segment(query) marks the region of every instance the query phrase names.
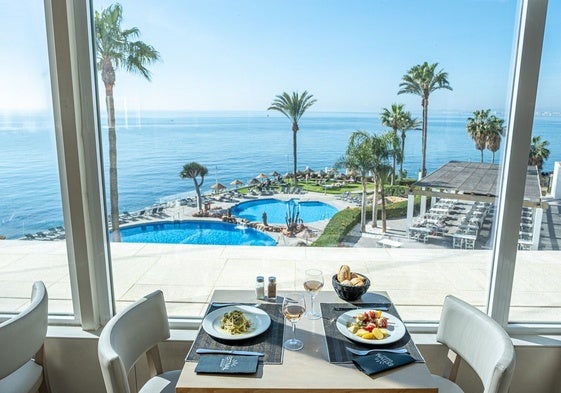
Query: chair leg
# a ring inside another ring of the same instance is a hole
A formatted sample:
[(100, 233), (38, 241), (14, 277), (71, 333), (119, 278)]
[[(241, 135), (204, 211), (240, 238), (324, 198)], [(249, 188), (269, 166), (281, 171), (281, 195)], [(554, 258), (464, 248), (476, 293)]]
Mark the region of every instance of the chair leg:
[(461, 357), (453, 351), (449, 349), (448, 354), (448, 360), (443, 373), (443, 377), (448, 379), (453, 382), (456, 382), (457, 375), (461, 361)]
[(41, 393), (50, 393), (50, 390), (47, 379), (47, 375), (46, 368), (44, 360), (44, 343), (35, 355), (34, 358), (35, 363), (41, 366), (43, 370), (42, 373), (42, 381), (40, 386), (39, 387), (38, 392)]

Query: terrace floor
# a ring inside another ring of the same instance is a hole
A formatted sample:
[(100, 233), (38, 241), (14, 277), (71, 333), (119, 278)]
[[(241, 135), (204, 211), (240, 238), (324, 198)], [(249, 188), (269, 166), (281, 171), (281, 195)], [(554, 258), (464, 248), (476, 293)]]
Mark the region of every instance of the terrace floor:
[[(120, 309), (157, 288), (163, 290), (170, 316), (202, 316), (214, 289), (253, 289), (256, 275), (276, 276), (279, 290), (301, 289), (305, 269), (313, 267), (323, 270), (325, 282), (324, 291), (332, 291), (331, 278), (343, 263), (369, 277), (372, 283), (370, 290), (387, 291), (398, 306), (402, 317), (409, 321), (438, 321), (443, 300), (447, 294), (454, 294), (484, 309), (491, 268), (492, 251), (488, 249), (452, 249), (447, 238), (430, 238), (428, 243), (420, 243), (407, 238), (406, 219), (389, 221), (386, 235), (368, 223), (366, 234), (355, 228), (337, 248), (292, 247), (207, 246), (172, 244), (111, 243), (112, 267), (116, 305)], [(73, 314), (66, 241), (0, 240), (0, 313), (18, 311), (27, 304), (30, 294), (31, 282), (42, 279), (48, 287), (50, 313)], [(561, 205), (557, 202), (546, 214), (542, 226), (542, 241), (549, 239), (549, 248), (540, 241), (540, 251), (519, 251), (517, 257), (511, 311), (511, 321), (561, 322), (561, 259), (557, 240), (561, 238)], [(148, 217), (133, 222), (181, 219), (189, 217), (195, 209), (171, 203), (160, 216)], [(317, 200), (329, 203), (340, 209), (358, 206), (353, 202), (345, 201), (331, 195), (308, 193), (296, 196), (302, 200)], [(313, 239), (279, 239), (279, 245), (304, 245)], [(380, 248), (378, 241), (383, 238), (398, 242), (400, 248)], [(311, 224), (313, 231), (321, 232), (328, 220)], [(274, 198), (287, 199), (296, 195), (275, 194)], [(217, 202), (220, 207), (227, 208), (229, 203)]]
[[(387, 291), (398, 306), (402, 317), (409, 321), (438, 320), (444, 296), (452, 293), (475, 305), (484, 307), (487, 296), (492, 251), (424, 248), (346, 248), (211, 246), (156, 244), (112, 243), (111, 248), (115, 299), (119, 309), (156, 289), (163, 290), (170, 316), (202, 316), (214, 289), (253, 289), (256, 275), (276, 275), (279, 289), (301, 289), (305, 269), (313, 267), (323, 270), (326, 283), (324, 291), (332, 291), (331, 278), (342, 264), (348, 264), (352, 270), (367, 275), (373, 283), (369, 289)], [(32, 281), (42, 280), (46, 283), (50, 297), (49, 308), (51, 313), (73, 313), (65, 242), (25, 241), (0, 241), (0, 311), (18, 311), (28, 302)], [(561, 276), (561, 265), (558, 251), (520, 251), (518, 254), (512, 298), (511, 321), (561, 321), (561, 287), (558, 283)]]

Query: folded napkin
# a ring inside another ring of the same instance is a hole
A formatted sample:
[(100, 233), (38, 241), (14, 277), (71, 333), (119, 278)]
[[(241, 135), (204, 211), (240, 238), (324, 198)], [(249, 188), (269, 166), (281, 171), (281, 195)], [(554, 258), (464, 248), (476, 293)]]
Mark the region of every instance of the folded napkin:
[(195, 372), (200, 373), (215, 373), (238, 374), (249, 374), (256, 373), (257, 371), (259, 357), (257, 356), (236, 355), (222, 354), (206, 354), (200, 356), (198, 363), (195, 369)]
[(355, 357), (352, 360), (356, 367), (368, 375), (370, 375), (411, 363), (416, 361), (411, 355), (395, 353), (383, 352), (379, 352), (374, 354), (365, 356)]

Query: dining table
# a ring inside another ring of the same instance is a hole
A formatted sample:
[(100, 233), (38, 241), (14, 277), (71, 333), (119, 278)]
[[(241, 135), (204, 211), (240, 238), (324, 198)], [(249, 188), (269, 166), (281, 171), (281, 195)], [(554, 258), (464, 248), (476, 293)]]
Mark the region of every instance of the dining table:
[[(253, 393), (280, 392), (303, 393), (312, 390), (316, 393), (385, 392), (399, 392), (426, 393), (438, 391), (425, 362), (408, 332), (401, 340), (388, 346), (364, 345), (346, 337), (335, 329), (337, 316), (355, 308), (386, 309), (399, 319), (398, 312), (386, 293), (368, 291), (356, 302), (346, 302), (340, 299), (334, 291), (325, 289), (317, 294), (315, 301), (322, 314), (320, 319), (308, 319), (305, 315), (296, 324), (296, 337), (304, 342), (302, 350), (294, 351), (284, 349), (281, 343), (292, 336), (292, 327), (282, 316), (281, 304), (283, 296), (296, 291), (278, 291), (274, 301), (257, 300), (254, 291), (242, 290), (215, 290), (207, 312), (219, 309), (225, 305), (242, 304), (265, 311), (271, 316), (272, 324), (267, 330), (250, 340), (247, 348), (242, 343), (213, 339), (201, 327), (188, 353), (176, 387), (176, 393), (213, 393), (220, 392)], [(246, 374), (196, 373), (195, 369), (200, 356), (195, 353), (200, 347), (225, 349), (260, 349), (266, 356), (260, 357), (256, 373)], [(358, 369), (351, 360), (356, 357), (345, 350), (347, 346), (365, 349), (404, 346), (416, 361), (399, 367), (368, 375)]]

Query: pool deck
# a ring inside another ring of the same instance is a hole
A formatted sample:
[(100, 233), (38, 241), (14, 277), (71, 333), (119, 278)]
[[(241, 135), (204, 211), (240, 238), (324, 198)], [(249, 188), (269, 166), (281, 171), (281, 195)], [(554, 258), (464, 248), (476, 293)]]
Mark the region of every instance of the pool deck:
[[(269, 199), (273, 198), (278, 200), (285, 201), (296, 199), (302, 202), (311, 201), (317, 201), (326, 203), (334, 207), (338, 210), (342, 210), (351, 207), (359, 207), (357, 204), (351, 201), (340, 199), (337, 195), (320, 193), (312, 193), (308, 192), (297, 194), (287, 194), (278, 192), (271, 195), (251, 196), (226, 200), (212, 200), (209, 213), (220, 215), (225, 214), (227, 210), (237, 204), (249, 201), (263, 199)], [(162, 213), (153, 215), (147, 214), (139, 216), (135, 213), (130, 214), (135, 219), (121, 224), (122, 229), (128, 226), (151, 222), (185, 220), (218, 220), (218, 218), (206, 217), (194, 217), (193, 215), (199, 211), (196, 207), (181, 204), (180, 200), (164, 203)], [(276, 240), (278, 246), (303, 246), (311, 243), (323, 231), (329, 220), (322, 220), (309, 223), (304, 223), (309, 230), (294, 237), (288, 237), (279, 232), (266, 232)], [(146, 210), (153, 210), (153, 207), (145, 209)], [(277, 224), (272, 224), (272, 226), (280, 226)]]

